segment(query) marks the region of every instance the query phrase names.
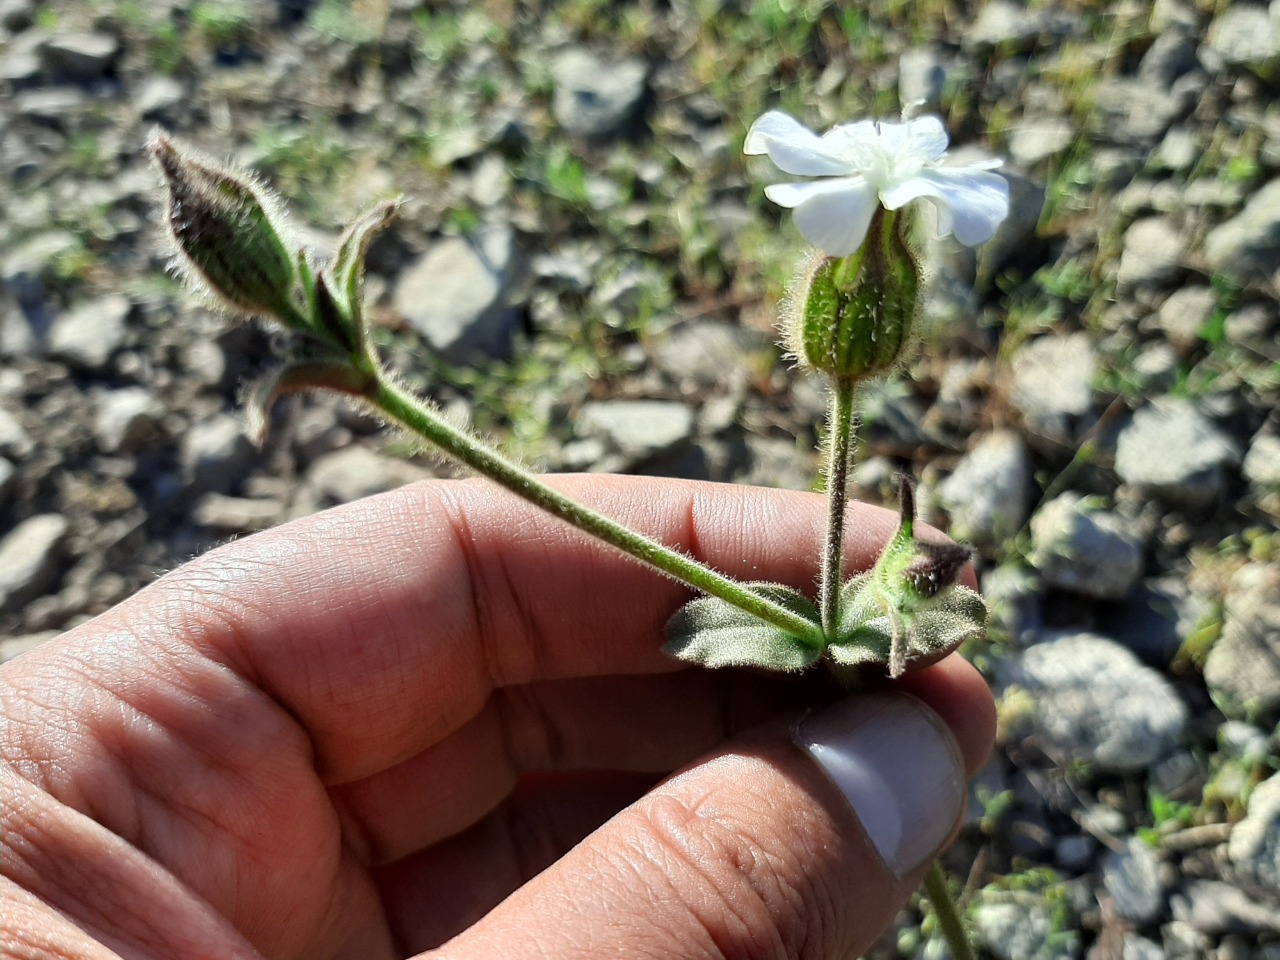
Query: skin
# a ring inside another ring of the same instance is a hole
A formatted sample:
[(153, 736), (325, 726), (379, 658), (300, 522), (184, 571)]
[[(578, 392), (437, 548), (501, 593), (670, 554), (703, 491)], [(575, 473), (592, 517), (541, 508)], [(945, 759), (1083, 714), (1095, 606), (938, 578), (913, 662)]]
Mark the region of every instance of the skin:
[[(662, 625), (690, 592), (480, 481), (419, 483), (232, 543), (182, 567), (102, 616), (0, 668), (0, 954), (17, 958), (383, 958), (432, 951), (432, 957), (849, 957), (875, 940), (920, 881), (921, 870), (899, 880), (880, 864), (845, 801), (787, 735), (801, 713), (836, 696), (818, 674), (790, 678), (682, 668), (661, 654)], [(825, 506), (815, 495), (642, 478), (557, 477), (554, 484), (596, 508), (739, 577), (811, 589)], [(992, 700), (976, 670), (954, 656), (897, 684), (930, 704), (952, 730), (970, 773), (986, 759), (994, 729)], [(854, 506), (848, 530), (849, 570), (868, 566), (896, 523), (890, 511)]]

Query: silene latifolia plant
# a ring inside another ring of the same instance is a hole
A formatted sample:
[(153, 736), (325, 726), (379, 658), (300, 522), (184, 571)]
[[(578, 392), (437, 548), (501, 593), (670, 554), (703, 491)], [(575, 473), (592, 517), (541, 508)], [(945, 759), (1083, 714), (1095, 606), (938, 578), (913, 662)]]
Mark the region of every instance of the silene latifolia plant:
[[(792, 211), (797, 229), (816, 248), (803, 262), (783, 309), (784, 343), (799, 364), (829, 378), (831, 402), (824, 444), (828, 518), (816, 600), (781, 584), (738, 582), (567, 497), (449, 421), (433, 405), (407, 391), (383, 366), (372, 344), (362, 302), (363, 265), (371, 239), (395, 219), (397, 202), (381, 203), (348, 225), (330, 259), (318, 263), (292, 240), (280, 205), (254, 177), (209, 158), (158, 131), (148, 147), (167, 187), (166, 225), (179, 264), (189, 281), (234, 315), (263, 318), (290, 333), (278, 367), (246, 395), (251, 434), (263, 441), (272, 406), (280, 397), (300, 391), (329, 390), (343, 394), (526, 500), (702, 594), (672, 615), (666, 629), (666, 653), (694, 664), (799, 671), (823, 660), (849, 685), (866, 669), (897, 675), (930, 664), (984, 630), (987, 609), (978, 595), (957, 582), (970, 553), (963, 546), (925, 542), (915, 536), (912, 485), (902, 481), (900, 526), (871, 569), (844, 581), (844, 519), (859, 386), (898, 371), (915, 338), (922, 282), (922, 261), (913, 240), (921, 198), (934, 206), (938, 231), (971, 246), (989, 240), (1008, 213), (1008, 188), (991, 163), (947, 164), (948, 138), (941, 120), (928, 116), (897, 122), (862, 121), (838, 125), (820, 137), (783, 112), (771, 111), (757, 120), (746, 135), (745, 154), (766, 156), (783, 173), (806, 179), (767, 185), (765, 196)], [(928, 894), (955, 957), (972, 956), (937, 865), (928, 882)]]

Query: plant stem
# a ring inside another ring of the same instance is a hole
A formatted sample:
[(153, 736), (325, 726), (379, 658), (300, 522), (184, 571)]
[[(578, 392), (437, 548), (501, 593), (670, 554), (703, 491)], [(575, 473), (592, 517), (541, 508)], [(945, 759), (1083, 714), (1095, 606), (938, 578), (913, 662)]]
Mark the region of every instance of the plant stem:
[(936, 860), (931, 864), (925, 880), (926, 894), (939, 926), (949, 946), (952, 960), (976, 960), (975, 954), (965, 931), (962, 919), (955, 901), (951, 896), (947, 884), (947, 878), (938, 861)]
[(838, 603), (843, 580), (844, 556), (844, 523), (847, 498), (847, 482), (853, 435), (853, 406), (855, 387), (853, 380), (838, 378), (833, 380), (826, 441), (828, 456), (826, 475), (828, 511), (821, 577), (821, 616), (823, 633), (829, 642), (834, 639), (838, 615)]
[(774, 602), (760, 596), (742, 584), (677, 551), (660, 544), (576, 502), (444, 420), (418, 398), (388, 380), (381, 372), (377, 372), (365, 396), (378, 410), (407, 429), (440, 448), (445, 453), (549, 513), (695, 589), (719, 598), (819, 648), (823, 639), (818, 625)]

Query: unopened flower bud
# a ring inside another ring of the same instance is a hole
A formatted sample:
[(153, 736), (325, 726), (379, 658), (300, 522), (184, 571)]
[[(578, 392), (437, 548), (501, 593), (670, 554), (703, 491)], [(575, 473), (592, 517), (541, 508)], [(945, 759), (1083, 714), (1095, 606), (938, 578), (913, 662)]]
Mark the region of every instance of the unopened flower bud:
[(214, 294), (226, 308), (241, 314), (272, 316), (291, 328), (305, 327), (293, 300), (298, 281), (297, 266), (281, 233), (282, 220), (269, 193), (247, 176), (232, 171), (158, 132), (150, 140), (148, 150), (166, 181), (168, 200), (165, 222), (180, 260), (191, 278)]
[(859, 381), (891, 371), (901, 360), (910, 341), (918, 306), (921, 276), (920, 260), (904, 234), (907, 222), (904, 214), (877, 208), (863, 244), (849, 256), (839, 258), (820, 253), (813, 258), (789, 297), (783, 327), (787, 347), (803, 365), (825, 373), (837, 380)]
[(914, 545), (916, 552), (902, 573), (904, 584), (920, 600), (930, 599), (956, 584), (962, 571), (972, 556), (972, 551), (967, 547), (957, 544), (939, 544), (916, 542)]

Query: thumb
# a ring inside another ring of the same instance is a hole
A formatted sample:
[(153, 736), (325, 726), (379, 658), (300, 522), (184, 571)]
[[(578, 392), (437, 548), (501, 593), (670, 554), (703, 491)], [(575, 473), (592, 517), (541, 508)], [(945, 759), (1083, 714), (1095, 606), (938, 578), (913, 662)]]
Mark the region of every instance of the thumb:
[(891, 923), (957, 825), (964, 803), (965, 761), (947, 725), (921, 701), (898, 692), (857, 695), (787, 726), (774, 726), (737, 739), (668, 780), (622, 812), (436, 955), (451, 958), (640, 958), (783, 957), (844, 958), (861, 955)]

